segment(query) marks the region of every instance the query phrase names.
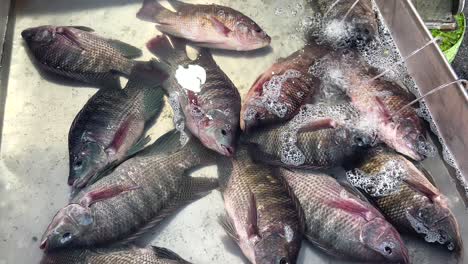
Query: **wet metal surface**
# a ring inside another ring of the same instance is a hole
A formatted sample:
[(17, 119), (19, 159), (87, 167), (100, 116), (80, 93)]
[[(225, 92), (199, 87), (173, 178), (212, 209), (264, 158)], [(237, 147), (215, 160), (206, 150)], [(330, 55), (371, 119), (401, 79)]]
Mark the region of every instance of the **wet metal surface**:
[[(97, 90), (81, 85), (66, 86), (59, 82), (44, 78), (31, 62), (20, 35), (21, 30), (42, 24), (75, 25), (91, 26), (101, 35), (122, 40), (138, 47), (144, 47), (145, 42), (157, 34), (153, 24), (138, 20), (134, 17), (142, 1), (123, 0), (77, 1), (62, 1), (24, 0), (18, 1), (15, 9), (16, 17), (13, 39), (12, 59), (9, 65), (8, 91), (2, 137), (3, 144), (0, 155), (0, 264), (21, 263), (37, 263), (41, 257), (38, 240), (57, 210), (67, 203), (69, 188), (66, 182), (68, 171), (67, 134), (72, 120), (88, 99)], [(223, 203), (219, 192), (215, 191), (206, 197), (190, 205), (165, 221), (148, 236), (151, 244), (170, 248), (192, 263), (247, 263), (237, 246), (228, 238), (217, 221), (218, 216), (224, 213)], [(278, 58), (286, 56), (302, 47), (301, 34), (294, 30), (303, 18), (311, 12), (307, 8), (297, 11), (295, 15), (275, 16), (275, 8), (286, 8), (282, 0), (247, 1), (239, 0), (220, 0), (214, 1), (199, 0), (190, 2), (201, 3), (213, 2), (233, 7), (252, 17), (271, 35), (273, 40), (271, 49), (244, 53), (215, 51), (215, 60), (237, 86), (244, 97), (256, 78)], [(462, 232), (467, 238), (468, 218), (455, 184), (439, 157), (426, 160), (425, 165), (435, 176), (435, 183), (449, 199), (462, 227), (467, 227)], [(413, 263), (456, 263), (456, 259), (443, 248), (427, 245), (422, 241), (405, 237)], [(298, 263), (348, 263), (330, 258), (304, 241)], [(153, 140), (172, 128), (172, 113), (167, 103), (159, 120), (150, 132)], [(216, 177), (215, 167), (209, 167), (195, 174)], [(302, 0), (290, 0), (291, 5), (300, 4), (306, 6)], [(429, 72), (430, 68), (423, 74), (436, 76), (439, 72)], [(143, 60), (151, 57), (148, 51), (144, 50)], [(440, 73), (445, 74), (447, 69)]]

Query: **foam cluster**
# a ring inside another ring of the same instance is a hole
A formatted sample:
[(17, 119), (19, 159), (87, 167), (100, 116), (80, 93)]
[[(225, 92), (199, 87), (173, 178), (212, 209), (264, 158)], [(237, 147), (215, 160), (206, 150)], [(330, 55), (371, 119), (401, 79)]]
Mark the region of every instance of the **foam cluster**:
[(284, 117), (288, 110), (287, 105), (283, 103), (279, 102), (279, 99), (283, 85), (286, 81), (292, 78), (298, 78), (302, 76), (300, 72), (296, 70), (289, 69), (281, 75), (275, 75), (271, 77), (271, 79), (263, 84), (263, 93), (262, 102), (265, 107), (269, 112), (274, 114), (281, 118)]
[(175, 129), (180, 132), (180, 142), (183, 147), (188, 141), (189, 137), (185, 131), (185, 118), (178, 100), (179, 94), (176, 92), (169, 94), (169, 103), (174, 113), (173, 117), (173, 121), (175, 126)]
[(390, 195), (399, 192), (402, 181), (405, 178), (406, 172), (403, 166), (397, 161), (391, 160), (386, 163), (382, 169), (378, 173), (374, 175), (370, 175), (366, 173), (361, 170), (357, 169), (353, 171), (348, 171), (346, 174), (347, 179), (352, 185), (365, 191), (369, 195), (375, 197), (381, 197)]

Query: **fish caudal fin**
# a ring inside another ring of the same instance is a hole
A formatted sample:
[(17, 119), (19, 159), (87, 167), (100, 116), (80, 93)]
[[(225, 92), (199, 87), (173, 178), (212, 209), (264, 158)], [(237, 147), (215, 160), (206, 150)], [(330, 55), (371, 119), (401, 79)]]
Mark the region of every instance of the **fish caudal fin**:
[(163, 6), (156, 0), (144, 0), (143, 5), (136, 15), (137, 17), (138, 18), (145, 21), (152, 22), (160, 24), (165, 24), (164, 21), (169, 17), (174, 15), (174, 13), (167, 9)]
[(177, 263), (186, 264), (191, 264), (191, 263), (185, 260), (177, 254), (174, 252), (166, 248), (151, 246), (152, 250), (153, 250), (154, 254), (160, 258), (169, 260), (173, 260), (177, 262)]
[(150, 40), (146, 45), (149, 51), (151, 52), (160, 59), (171, 65), (175, 66), (182, 61), (189, 59), (186, 53), (186, 42), (181, 39), (173, 37), (170, 37), (166, 35), (160, 35)]
[(121, 52), (124, 57), (130, 59), (138, 57), (142, 55), (142, 53), (141, 49), (135, 47), (129, 44), (123, 42), (119, 40), (111, 39), (109, 39), (108, 42), (111, 46)]

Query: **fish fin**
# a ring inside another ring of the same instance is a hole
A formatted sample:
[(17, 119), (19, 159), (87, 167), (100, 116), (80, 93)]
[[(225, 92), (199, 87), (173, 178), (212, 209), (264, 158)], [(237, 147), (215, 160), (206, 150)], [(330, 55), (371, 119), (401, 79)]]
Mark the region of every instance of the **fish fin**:
[(128, 151), (127, 153), (127, 157), (130, 157), (135, 155), (144, 149), (147, 143), (148, 144), (151, 140), (151, 136), (148, 135), (148, 136), (140, 138)]
[(425, 168), (423, 166), (421, 163), (413, 163), (420, 171), (431, 184), (435, 186), (436, 185), (432, 174)]
[(440, 194), (429, 188), (429, 187), (422, 183), (418, 181), (412, 177), (406, 177), (401, 180), (406, 183), (409, 187), (417, 192), (422, 194), (429, 198), (432, 202), (433, 201), (438, 197), (440, 197)]
[(358, 215), (365, 219), (367, 221), (371, 220), (371, 218), (369, 214), (371, 210), (370, 209), (370, 208), (363, 205), (356, 200), (351, 198), (343, 198), (345, 199), (337, 200), (333, 200), (325, 201), (328, 205), (338, 209), (340, 209), (352, 214)]
[(181, 133), (176, 130), (171, 130), (157, 139), (154, 143), (142, 150), (139, 154), (139, 156), (156, 155), (154, 154), (163, 153), (171, 153), (175, 152), (182, 147), (181, 145), (180, 138), (180, 134)]
[(306, 233), (304, 233), (304, 237), (315, 247), (327, 254), (331, 256), (337, 257), (341, 256), (340, 255), (333, 251), (325, 245), (322, 244), (315, 239), (311, 236)]
[(388, 109), (384, 103), (379, 96), (375, 96), (375, 100), (377, 104), (378, 107), (384, 116), (384, 120), (390, 121), (391, 115)]
[(185, 48), (185, 43), (181, 40), (174, 37), (170, 37), (166, 35), (160, 35), (153, 38), (147, 42), (146, 46), (150, 52), (165, 62), (170, 65), (177, 66), (181, 62), (188, 59)]
[(57, 27), (56, 33), (61, 35), (73, 43), (78, 47), (83, 50), (85, 50), (79, 39), (76, 35), (76, 34), (72, 32), (69, 28), (65, 27), (59, 27), (58, 29)]
[(139, 89), (148, 86), (152, 88), (157, 88), (161, 86), (163, 82), (167, 79), (169, 75), (168, 73), (169, 69), (167, 65), (158, 61), (154, 59), (149, 60), (151, 61), (138, 61), (134, 64), (132, 68), (129, 76), (129, 80), (125, 88), (127, 91), (133, 88)]
[(94, 32), (95, 30), (89, 27), (83, 26), (70, 26), (70, 27), (84, 31), (89, 32)]
[(249, 238), (253, 237), (258, 236), (259, 232), (258, 230), (257, 213), (257, 207), (255, 195), (250, 191), (247, 212), (247, 234)]
[(187, 180), (183, 181), (179, 189), (181, 192), (174, 197), (171, 201), (164, 205), (156, 217), (154, 218), (147, 224), (132, 235), (125, 239), (119, 242), (119, 244), (128, 244), (138, 239), (147, 232), (152, 229), (169, 216), (174, 214), (178, 210), (194, 201), (199, 199), (205, 196), (218, 186), (217, 179), (213, 178), (191, 177), (186, 177)]
[(219, 155), (216, 160), (217, 166), (218, 176), (220, 187), (220, 191), (224, 191), (228, 184), (233, 168), (232, 159), (228, 157), (220, 155)]
[(141, 8), (137, 13), (136, 17), (144, 21), (156, 23), (164, 23), (164, 20), (174, 15), (174, 13), (163, 6), (156, 0), (144, 0), (143, 4)]
[[(129, 133), (133, 125), (138, 125), (139, 119), (131, 115), (121, 124), (121, 125), (115, 134), (115, 135), (111, 143), (105, 150), (106, 153), (111, 156), (116, 154), (119, 150), (126, 140)], [(143, 127), (140, 128), (143, 129)]]
[(104, 186), (92, 191), (86, 193), (79, 201), (79, 203), (83, 206), (88, 207), (97, 202), (109, 199), (130, 191), (135, 190), (141, 188), (140, 186), (135, 186), (137, 185), (132, 186), (114, 185), (110, 186)]
[(347, 179), (346, 177), (338, 177), (336, 179), (341, 186), (347, 191), (352, 194), (358, 197), (359, 197), (362, 201), (371, 203), (370, 202), (366, 196), (356, 187), (351, 184)]
[(227, 37), (231, 31), (231, 29), (227, 28), (224, 24), (215, 17), (214, 16), (210, 16), (209, 18), (212, 24), (216, 30), (216, 31), (222, 35)]
[[(305, 214), (303, 210), (299, 200), (294, 193), (293, 189), (290, 186), (287, 182), (284, 177), (281, 176), (280, 168), (277, 168), (279, 167), (273, 168), (273, 172), (282, 184), (293, 202), (295, 208), (299, 219), (299, 222), (301, 233), (304, 233), (306, 226)], [(282, 169), (286, 170), (293, 171), (293, 170), (286, 168), (281, 168)]]
[(336, 128), (338, 125), (336, 121), (330, 118), (327, 118), (323, 119), (315, 120), (311, 122), (309, 122), (300, 127), (299, 131), (297, 132), (310, 132), (319, 130), (323, 129)]
[(123, 42), (119, 40), (113, 39), (108, 39), (107, 42), (114, 48), (120, 51), (123, 55), (125, 57), (130, 59), (138, 57), (142, 55), (142, 53), (141, 49), (135, 47), (129, 44)]
[(235, 230), (235, 226), (231, 219), (226, 215), (222, 215), (218, 217), (218, 221), (228, 235), (230, 237), (238, 243), (240, 243), (240, 239)]
[(181, 264), (189, 264), (191, 263), (185, 260), (176, 253), (166, 248), (154, 246), (151, 246), (151, 248), (156, 256), (163, 259), (173, 260)]
[(181, 1), (175, 0), (168, 0), (168, 1), (172, 7), (176, 10), (180, 9), (182, 6), (186, 6), (187, 4)]
[(182, 201), (186, 201), (191, 202), (199, 199), (205, 196), (215, 189), (219, 187), (219, 183), (217, 178), (193, 177), (187, 176), (183, 184), (183, 188), (179, 189), (184, 191), (181, 191), (178, 196), (176, 200)]

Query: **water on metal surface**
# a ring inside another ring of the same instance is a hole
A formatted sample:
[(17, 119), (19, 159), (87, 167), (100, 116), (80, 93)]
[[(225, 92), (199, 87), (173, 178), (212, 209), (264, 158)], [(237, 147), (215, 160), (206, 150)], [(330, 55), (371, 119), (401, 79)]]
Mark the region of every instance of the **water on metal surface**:
[[(125, 0), (91, 1), (58, 1), (24, 0), (17, 3), (9, 83), (3, 128), (0, 167), (0, 264), (21, 263), (37, 263), (42, 255), (38, 241), (55, 213), (68, 202), (69, 188), (66, 180), (68, 176), (68, 160), (67, 137), (71, 122), (87, 100), (95, 93), (96, 89), (80, 85), (68, 86), (58, 81), (44, 78), (31, 62), (20, 34), (23, 29), (45, 24), (91, 26), (101, 35), (121, 40), (143, 49), (144, 55), (141, 59), (148, 59), (152, 57), (144, 47), (148, 40), (158, 34), (153, 24), (136, 19), (135, 14), (141, 6), (141, 1)], [(250, 86), (260, 74), (279, 58), (285, 57), (303, 46), (303, 30), (308, 27), (313, 12), (304, 0), (283, 1), (279, 0), (245, 1), (241, 0), (197, 0), (190, 3), (216, 3), (232, 7), (255, 19), (272, 38), (271, 48), (248, 52), (214, 51), (215, 60), (236, 85), (241, 95), (245, 96)], [(160, 225), (151, 236), (151, 244), (170, 248), (192, 263), (247, 263), (238, 247), (226, 234), (218, 222), (218, 216), (225, 212), (220, 193), (215, 191), (206, 197), (190, 205)], [(440, 156), (428, 158), (423, 164), (434, 174), (436, 184), (449, 199), (449, 204), (457, 216), (461, 227), (468, 226), (468, 217), (456, 188), (456, 184), (449, 175)], [(404, 236), (413, 263), (456, 263), (455, 257), (443, 248), (425, 244), (424, 241)], [(349, 263), (342, 260), (333, 259), (313, 247), (304, 240), (298, 263)], [(154, 139), (173, 128), (172, 111), (167, 103), (151, 134)], [(208, 167), (195, 174), (216, 177), (215, 167)], [(468, 227), (462, 230), (463, 237), (468, 237)]]

